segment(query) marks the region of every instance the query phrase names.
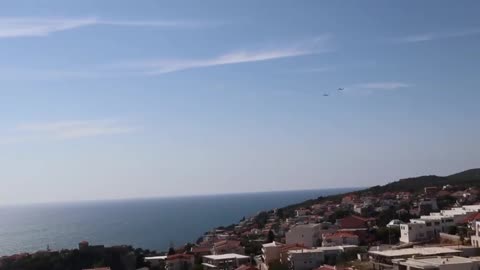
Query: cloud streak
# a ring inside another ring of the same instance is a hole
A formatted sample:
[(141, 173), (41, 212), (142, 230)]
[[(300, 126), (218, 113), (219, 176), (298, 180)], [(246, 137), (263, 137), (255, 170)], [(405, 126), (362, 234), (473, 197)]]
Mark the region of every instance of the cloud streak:
[(400, 82), (371, 82), (369, 83), (365, 83), (354, 85), (353, 88), (361, 89), (376, 90), (395, 90), (403, 88), (407, 88), (411, 86), (410, 85), (406, 83)]
[(149, 21), (119, 20), (105, 20), (94, 18), (40, 18), (18, 17), (0, 17), (0, 38), (38, 37), (46, 36), (58, 32), (93, 26), (102, 26), (135, 27), (177, 28), (192, 28), (210, 25), (212, 23), (206, 22), (182, 21)]
[(435, 40), (452, 38), (472, 36), (480, 34), (480, 29), (470, 29), (466, 30), (454, 31), (449, 32), (435, 33), (425, 33), (407, 36), (395, 39), (397, 42), (404, 43), (414, 43), (431, 41)]
[(113, 120), (76, 120), (72, 121), (59, 121), (23, 124), (18, 125), (10, 129), (4, 130), (0, 136), (0, 145), (11, 145), (28, 142), (44, 142), (62, 140), (62, 141), (79, 139), (91, 137), (110, 136), (128, 134), (138, 131), (140, 127), (130, 125), (125, 123)]
[(143, 72), (150, 75), (156, 75), (180, 71), (192, 69), (203, 68), (218, 66), (265, 61), (308, 55), (325, 52), (330, 50), (327, 46), (328, 36), (324, 36), (305, 42), (287, 47), (261, 50), (248, 50), (236, 51), (209, 58), (199, 59), (176, 59), (170, 60), (166, 59), (162, 59), (150, 61), (136, 61), (118, 65), (117, 68), (124, 69), (128, 69)]
[(28, 124), (19, 125), (14, 129), (17, 131), (27, 133), (31, 135), (38, 135), (46, 138), (55, 139), (73, 139), (87, 137), (93, 137), (107, 135), (111, 135), (131, 133), (137, 130), (137, 128), (119, 123), (120, 122), (109, 120), (85, 120), (83, 121), (70, 121), (52, 122)]

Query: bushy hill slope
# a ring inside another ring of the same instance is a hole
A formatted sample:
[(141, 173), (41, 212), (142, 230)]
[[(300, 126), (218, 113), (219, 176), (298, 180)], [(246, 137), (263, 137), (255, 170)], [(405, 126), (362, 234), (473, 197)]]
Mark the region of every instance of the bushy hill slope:
[[(424, 188), (434, 186), (441, 187), (448, 184), (454, 186), (461, 186), (465, 188), (470, 187), (480, 187), (480, 168), (475, 168), (447, 176), (438, 176), (432, 175), (408, 178), (399, 180), (382, 186), (376, 186), (350, 193), (362, 195), (370, 194), (369, 195), (381, 194), (387, 192), (394, 192), (407, 191), (415, 193), (416, 192), (422, 192)], [(325, 197), (321, 197), (296, 204), (287, 206), (281, 209), (281, 212), (285, 213), (286, 216), (290, 216), (293, 214), (293, 210), (302, 207), (307, 207), (313, 204), (328, 200), (339, 200), (344, 194), (334, 195)]]

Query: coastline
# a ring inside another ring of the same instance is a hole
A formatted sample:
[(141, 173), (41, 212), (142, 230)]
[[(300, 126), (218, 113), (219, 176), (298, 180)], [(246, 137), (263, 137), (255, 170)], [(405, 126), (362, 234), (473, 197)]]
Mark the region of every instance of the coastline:
[[(25, 252), (32, 253), (46, 249), (47, 245), (53, 250), (72, 249), (82, 240), (87, 240), (94, 244), (103, 244), (107, 246), (122, 245), (126, 244), (146, 249), (164, 251), (172, 240), (177, 247), (189, 242), (193, 243), (208, 230), (238, 222), (244, 216), (251, 216), (260, 211), (283, 207), (316, 197), (356, 190), (361, 188), (343, 188), (339, 189), (301, 190), (226, 194), (219, 194), (211, 196), (204, 195), (172, 198), (152, 198), (133, 200), (82, 202), (63, 204), (38, 204), (31, 207), (25, 205), (14, 207), (1, 208), (4, 215), (21, 212), (17, 218), (23, 219), (21, 224), (13, 222), (7, 223), (0, 227), (0, 234), (5, 235), (4, 240), (4, 245), (0, 247), (0, 255), (11, 255)], [(185, 215), (196, 219), (200, 223), (194, 226), (185, 223), (187, 219), (175, 219), (176, 228), (172, 229), (162, 223), (163, 219), (155, 216), (160, 214), (167, 215), (178, 214), (168, 208), (175, 207), (181, 208)], [(175, 236), (180, 235), (179, 231), (190, 232), (188, 238), (175, 239), (155, 236), (151, 239), (142, 239), (142, 234), (163, 233)], [(9, 242), (24, 242), (32, 248), (13, 247), (9, 249), (5, 244)], [(18, 234), (27, 239), (20, 241), (10, 234)], [(43, 214), (52, 218), (46, 222), (38, 216)], [(130, 231), (136, 221), (141, 229)], [(215, 209), (220, 212), (210, 214), (208, 209)], [(6, 227), (10, 225), (19, 229), (13, 231)], [(207, 213), (212, 216), (213, 220), (205, 219)], [(39, 224), (34, 226), (35, 222), (41, 221), (46, 224)], [(57, 226), (57, 231), (51, 230), (51, 226)], [(115, 215), (108, 220), (108, 215)], [(78, 234), (77, 230), (86, 231)], [(21, 215), (29, 216), (27, 219)], [(71, 213), (76, 211), (77, 215)], [(107, 229), (112, 226), (116, 228)]]

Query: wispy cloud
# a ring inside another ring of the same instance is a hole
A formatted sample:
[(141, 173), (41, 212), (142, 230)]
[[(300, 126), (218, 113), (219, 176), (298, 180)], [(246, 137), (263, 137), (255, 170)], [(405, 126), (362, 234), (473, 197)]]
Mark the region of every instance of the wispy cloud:
[(296, 73), (321, 73), (326, 72), (335, 71), (337, 68), (333, 66), (321, 66), (323, 67), (318, 67), (302, 68), (291, 70), (289, 71)]
[(441, 39), (445, 39), (459, 37), (463, 37), (476, 35), (480, 34), (480, 29), (467, 29), (469, 30), (449, 31), (451, 32), (424, 33), (406, 36), (404, 37), (396, 38), (395, 41), (403, 43), (412, 43), (423, 42)]
[(400, 82), (371, 82), (369, 83), (363, 83), (354, 85), (350, 88), (364, 89), (371, 90), (398, 90), (396, 89), (406, 88), (410, 87), (410, 85), (406, 83)]
[(258, 50), (241, 50), (219, 55), (214, 57), (201, 59), (172, 59), (174, 60), (163, 59), (144, 61), (134, 61), (116, 65), (117, 68), (124, 69), (128, 69), (143, 72), (146, 74), (155, 75), (168, 73), (185, 70), (192, 69), (244, 63), (265, 61), (293, 57), (308, 55), (330, 51), (328, 44), (329, 36), (322, 36), (322, 37), (288, 46), (283, 47)]
[(146, 21), (124, 20), (104, 20), (96, 18), (41, 18), (19, 17), (0, 17), (0, 38), (33, 37), (47, 36), (53, 33), (91, 26), (99, 26), (104, 25), (109, 26), (144, 27), (171, 28), (190, 28), (206, 26), (212, 23), (206, 22), (182, 21)]
[[(319, 37), (285, 45), (258, 49), (246, 49), (233, 51), (208, 58), (188, 59), (163, 59), (126, 61), (86, 67), (82, 67), (74, 69), (67, 68), (63, 69), (50, 69), (46, 68), (38, 69), (6, 68), (0, 68), (0, 81), (35, 80), (93, 79), (110, 78), (132, 76), (149, 76), (158, 75), (192, 69), (204, 68), (218, 66), (267, 61), (329, 52), (333, 50), (329, 41), (331, 36), (325, 35)], [(322, 72), (332, 70), (334, 67), (318, 67), (302, 71), (305, 72)]]
[(76, 120), (74, 121), (61, 121), (34, 123), (21, 124), (9, 129), (0, 132), (0, 145), (7, 145), (28, 142), (64, 140), (81, 139), (80, 138), (118, 135), (132, 133), (138, 131), (140, 127), (114, 120)]
[(18, 125), (15, 129), (17, 131), (27, 133), (31, 135), (37, 135), (48, 138), (55, 139), (70, 139), (86, 137), (121, 134), (130, 133), (136, 131), (138, 128), (120, 123), (118, 121), (106, 120), (85, 120), (83, 121), (71, 121), (51, 122), (27, 124)]

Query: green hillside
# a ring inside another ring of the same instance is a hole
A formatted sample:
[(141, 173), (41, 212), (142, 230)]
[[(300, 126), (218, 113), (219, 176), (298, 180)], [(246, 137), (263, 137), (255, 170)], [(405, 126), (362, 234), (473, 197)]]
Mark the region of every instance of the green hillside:
[[(434, 186), (438, 187), (442, 187), (447, 184), (461, 188), (476, 187), (480, 187), (480, 168), (475, 168), (447, 176), (438, 176), (432, 175), (415, 177), (403, 179), (381, 186), (380, 185), (357, 191), (351, 193), (362, 195), (376, 195), (388, 192), (395, 192), (408, 191), (413, 193), (422, 192), (425, 187), (430, 187)], [(294, 209), (301, 207), (307, 207), (326, 200), (332, 200), (337, 201), (341, 199), (344, 194), (334, 195), (325, 197), (321, 197), (296, 204), (287, 206), (281, 209), (282, 214), (286, 216), (292, 216)]]

